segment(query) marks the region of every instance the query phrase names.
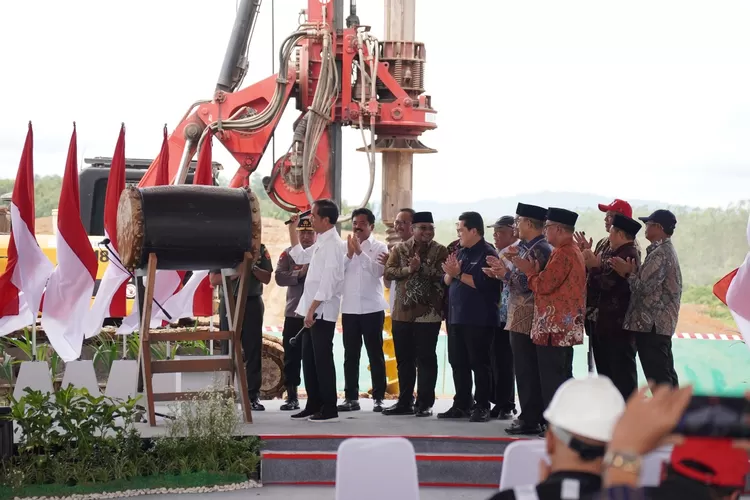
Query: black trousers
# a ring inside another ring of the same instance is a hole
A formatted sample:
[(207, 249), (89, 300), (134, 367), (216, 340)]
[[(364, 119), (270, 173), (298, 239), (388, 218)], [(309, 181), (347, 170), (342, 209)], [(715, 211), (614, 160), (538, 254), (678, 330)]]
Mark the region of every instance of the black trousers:
[(344, 357), (345, 391), (345, 398), (349, 400), (359, 400), (359, 380), (360, 360), (363, 341), (367, 352), (371, 373), (373, 399), (381, 400), (385, 397), (386, 383), (385, 361), (383, 349), (383, 338), (384, 311), (365, 314), (342, 314)]
[[(490, 404), (492, 384), (492, 373), (490, 357), (490, 349), (494, 333), (493, 327), (452, 324), (448, 326), (448, 359), (452, 369), (455, 391), (453, 406), (466, 411), (471, 410), (474, 405), (481, 408), (489, 408)], [(472, 372), (474, 377), (475, 393), (472, 397)]]
[(670, 384), (676, 388), (679, 384), (678, 377), (674, 367), (674, 360), (672, 350), (672, 341), (671, 336), (659, 334), (652, 330), (650, 333), (640, 332), (634, 332), (636, 346), (646, 380), (652, 380), (658, 384)]
[(540, 380), (542, 392), (542, 400), (544, 410), (548, 407), (557, 389), (567, 380), (573, 377), (573, 358), (574, 352), (572, 347), (540, 346), (536, 346)]
[[(392, 322), (392, 332), (395, 352), (396, 356), (400, 390), (399, 399), (400, 404), (410, 405), (414, 404), (414, 387), (417, 382), (417, 405), (422, 408), (431, 408), (435, 401), (435, 388), (437, 381), (438, 366), (436, 348), (441, 323), (416, 323), (397, 321)], [(417, 380), (417, 371), (419, 375)]]
[(596, 332), (589, 337), (593, 350), (597, 373), (609, 377), (626, 401), (637, 388), (636, 342), (634, 333), (620, 329), (616, 331)]
[(308, 395), (306, 409), (330, 415), (338, 415), (336, 404), (337, 400), (335, 367), (333, 353), (333, 340), (335, 328), (335, 322), (316, 320), (310, 330), (302, 333), (302, 364), (305, 382), (305, 387)]
[(543, 413), (560, 385), (572, 376), (573, 348), (569, 347), (537, 346), (532, 341), (530, 335), (522, 333), (510, 332), (510, 339), (513, 352), (515, 372), (521, 411), (518, 419), (529, 425), (534, 425), (544, 423)]
[(248, 393), (251, 399), (259, 397), (262, 380), (261, 360), (262, 350), (262, 334), (264, 310), (264, 303), (261, 296), (248, 297), (245, 310), (241, 335), (241, 341), (245, 359), (245, 365), (248, 387)]
[(290, 340), (304, 327), (304, 318), (300, 317), (285, 317), (282, 335), (284, 350), (284, 374), (286, 387), (298, 387), (301, 383), (300, 375), (302, 358), (302, 342), (300, 337), (295, 346), (290, 345)]
[(492, 371), (492, 381), (491, 402), (498, 406), (500, 410), (507, 412), (515, 411), (515, 380), (513, 362), (513, 355), (510, 343), (510, 333), (504, 329), (505, 325), (503, 324), (499, 327), (494, 329), (490, 352), (490, 360)]

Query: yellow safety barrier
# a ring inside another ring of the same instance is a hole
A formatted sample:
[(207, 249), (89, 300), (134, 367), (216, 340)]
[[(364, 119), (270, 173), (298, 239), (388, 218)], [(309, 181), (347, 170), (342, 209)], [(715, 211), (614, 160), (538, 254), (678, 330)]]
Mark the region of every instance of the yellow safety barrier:
[[(386, 380), (386, 393), (390, 395), (399, 395), (399, 385), (396, 359), (391, 327), (392, 325), (389, 309), (385, 315), (385, 319), (383, 328), (386, 333), (383, 343), (383, 350), (385, 358)], [(385, 288), (385, 298), (389, 303), (389, 289)], [(372, 393), (372, 388), (367, 392)], [(368, 365), (368, 371), (372, 368)]]

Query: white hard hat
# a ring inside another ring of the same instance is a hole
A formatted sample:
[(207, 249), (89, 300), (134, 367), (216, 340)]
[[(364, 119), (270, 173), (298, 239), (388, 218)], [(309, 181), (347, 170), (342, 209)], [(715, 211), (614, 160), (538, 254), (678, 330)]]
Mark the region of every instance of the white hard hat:
[(579, 379), (569, 379), (559, 387), (543, 416), (551, 426), (557, 427), (579, 436), (602, 442), (609, 442), (615, 425), (624, 411), (625, 405), (623, 397), (608, 377), (597, 375)]

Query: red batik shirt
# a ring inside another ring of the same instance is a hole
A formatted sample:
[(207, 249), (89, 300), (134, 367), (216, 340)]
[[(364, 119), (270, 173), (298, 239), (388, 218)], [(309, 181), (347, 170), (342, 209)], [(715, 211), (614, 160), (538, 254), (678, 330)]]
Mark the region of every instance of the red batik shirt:
[(586, 269), (581, 250), (571, 241), (554, 248), (545, 269), (539, 273), (531, 273), (528, 277), (529, 288), (534, 292), (534, 301), (535, 311), (531, 335), (532, 341), (538, 345), (566, 347), (582, 344), (583, 340), (586, 293)]

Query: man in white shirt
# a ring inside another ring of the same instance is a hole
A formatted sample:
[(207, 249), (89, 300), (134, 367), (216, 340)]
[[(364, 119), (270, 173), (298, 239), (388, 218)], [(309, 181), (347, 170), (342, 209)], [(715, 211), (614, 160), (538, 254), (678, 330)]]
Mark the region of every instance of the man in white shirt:
[(360, 208), (352, 211), (352, 223), (353, 233), (347, 238), (347, 250), (342, 308), (342, 319), (344, 352), (345, 400), (343, 404), (338, 405), (338, 411), (360, 411), (359, 396), (359, 378), (360, 360), (363, 338), (370, 365), (372, 384), (372, 395), (374, 402), (374, 411), (382, 412), (386, 385), (385, 362), (383, 350), (383, 338), (384, 310), (388, 305), (384, 297), (384, 290), (382, 278), (385, 266), (379, 262), (378, 257), (388, 253), (387, 246), (383, 243), (376, 240), (372, 234), (375, 222), (375, 215), (368, 208)]
[(313, 422), (327, 422), (338, 421), (336, 379), (333, 352), (333, 338), (340, 309), (344, 278), (344, 260), (346, 256), (346, 244), (341, 239), (335, 227), (339, 214), (338, 206), (331, 200), (323, 199), (313, 203), (310, 220), (318, 237), (315, 244), (305, 249), (300, 245), (296, 228), (297, 216), (293, 216), (289, 225), (289, 235), (292, 248), (289, 254), (297, 264), (309, 264), (303, 294), (295, 313), (304, 316), (304, 326), (310, 330), (302, 335), (303, 372), (308, 399), (305, 409), (290, 417), (294, 419), (307, 419)]

